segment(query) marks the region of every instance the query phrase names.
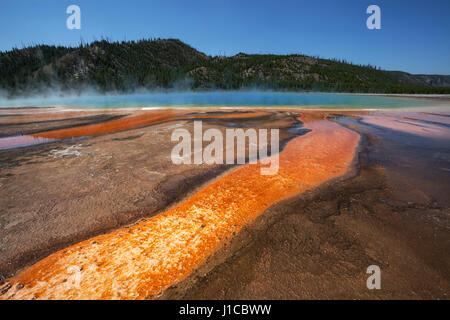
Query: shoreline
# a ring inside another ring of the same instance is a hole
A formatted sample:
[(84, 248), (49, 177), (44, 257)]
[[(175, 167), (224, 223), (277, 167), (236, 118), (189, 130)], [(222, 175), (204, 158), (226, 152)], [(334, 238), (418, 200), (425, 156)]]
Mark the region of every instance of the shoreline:
[[(54, 98), (39, 97), (24, 99), (19, 99), (16, 101), (23, 101), (20, 105), (12, 106), (4, 100), (5, 105), (1, 106), (2, 102), (0, 99), (0, 110), (32, 108), (36, 109), (49, 107), (66, 109), (83, 110), (105, 110), (137, 109), (146, 110), (194, 108), (269, 108), (286, 107), (310, 109), (333, 110), (346, 108), (351, 110), (366, 109), (400, 109), (405, 108), (402, 106), (389, 107), (391, 106), (383, 107), (383, 102), (377, 101), (382, 106), (372, 106), (368, 107), (363, 105), (353, 104), (353, 99), (340, 103), (326, 100), (322, 103), (320, 98), (318, 103), (311, 102), (310, 96), (318, 96), (342, 98), (346, 96), (350, 98), (359, 97), (374, 97), (410, 100), (417, 102), (422, 101), (437, 104), (438, 108), (440, 103), (445, 106), (449, 106), (450, 98), (450, 94), (403, 94), (381, 93), (356, 93), (334, 92), (294, 92), (270, 91), (251, 91), (253, 90), (235, 91), (203, 91), (199, 92), (191, 91), (180, 91), (133, 93), (115, 94), (83, 95), (71, 97), (60, 97), (60, 101), (52, 102)], [(254, 101), (252, 96), (244, 97), (244, 101), (250, 101), (250, 104), (231, 101), (218, 102), (205, 100), (205, 98), (195, 99), (191, 101), (187, 99), (185, 104), (181, 104), (171, 103), (180, 99), (177, 95), (224, 95), (255, 94), (259, 92), (262, 94), (274, 95), (274, 97), (281, 96), (285, 94), (289, 97), (295, 97), (296, 95), (308, 97), (307, 101), (299, 102), (292, 102), (289, 98), (283, 102), (273, 102), (267, 103), (268, 100)], [(136, 100), (132, 98), (134, 96), (143, 97), (154, 94), (155, 96), (174, 95), (173, 100), (168, 100), (148, 97), (142, 101)], [(116, 104), (110, 102), (101, 100), (102, 97), (106, 98), (111, 97), (130, 97), (128, 102), (124, 102), (116, 101)], [(432, 107), (429, 105), (416, 105), (415, 108)], [(61, 99), (69, 99), (66, 103), (61, 104)], [(31, 103), (28, 107), (27, 108), (27, 103)], [(77, 103), (76, 99), (81, 99)], [(75, 102), (69, 102), (74, 99)], [(151, 100), (151, 104), (147, 103)]]

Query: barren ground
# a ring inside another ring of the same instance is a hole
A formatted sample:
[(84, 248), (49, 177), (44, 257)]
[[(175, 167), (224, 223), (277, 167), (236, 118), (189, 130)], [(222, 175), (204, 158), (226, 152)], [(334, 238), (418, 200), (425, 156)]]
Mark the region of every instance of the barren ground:
[[(163, 292), (159, 298), (166, 299), (400, 299), (448, 299), (450, 291), (450, 152), (448, 114), (369, 114), (361, 112), (308, 112), (297, 110), (303, 116), (325, 117), (358, 133), (361, 138), (354, 169), (345, 176), (328, 182), (315, 189), (275, 204), (243, 229), (188, 277)], [(184, 126), (192, 131), (192, 119), (203, 118), (205, 129), (212, 127), (223, 129), (232, 127), (283, 128), (281, 138), (285, 143), (297, 135), (287, 130), (297, 125), (292, 112), (274, 111), (264, 115), (232, 114), (220, 111), (209, 114), (190, 112), (168, 119), (95, 136), (0, 151), (0, 277), (6, 278), (48, 255), (73, 244), (155, 215), (193, 194), (231, 168), (225, 165), (175, 166), (170, 160), (170, 134), (175, 127)], [(4, 110), (0, 120), (0, 137), (15, 134), (33, 134), (125, 119), (130, 111), (54, 113), (33, 114), (33, 110)], [(380, 266), (382, 273), (382, 290), (368, 290), (366, 286), (366, 267), (374, 264)], [(9, 296), (7, 282), (0, 289)]]

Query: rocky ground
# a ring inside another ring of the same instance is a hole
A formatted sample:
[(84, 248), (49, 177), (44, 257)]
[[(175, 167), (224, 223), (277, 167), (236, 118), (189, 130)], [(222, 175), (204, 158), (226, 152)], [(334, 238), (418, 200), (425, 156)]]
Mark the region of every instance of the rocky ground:
[[(328, 182), (318, 188), (273, 205), (252, 223), (248, 225), (188, 277), (163, 292), (161, 299), (447, 299), (450, 292), (450, 201), (450, 143), (446, 137), (448, 116), (419, 114), (390, 119), (389, 128), (364, 121), (365, 112), (348, 112), (323, 112), (323, 116), (358, 133), (361, 137), (355, 169), (344, 177)], [(0, 275), (6, 277), (56, 251), (73, 244), (155, 215), (196, 192), (198, 188), (212, 181), (228, 170), (231, 166), (174, 166), (169, 158), (171, 149), (170, 134), (175, 127), (183, 126), (192, 130), (192, 119), (203, 117), (205, 128), (254, 127), (283, 128), (281, 139), (286, 142), (300, 132), (288, 130), (299, 125), (291, 111), (272, 111), (265, 115), (228, 114), (213, 112), (204, 120), (205, 113), (190, 112), (178, 118), (92, 137), (0, 151)], [(124, 118), (128, 114), (116, 111), (112, 113), (96, 113), (83, 116), (73, 114), (50, 121), (52, 117), (40, 119), (25, 115), (0, 117), (0, 134), (6, 136), (19, 130), (27, 134), (87, 124)], [(381, 267), (381, 290), (368, 290), (366, 269), (370, 264)], [(431, 124), (440, 128), (443, 135), (428, 135)], [(395, 121), (402, 121), (402, 131), (395, 130)], [(416, 129), (427, 122), (419, 136)], [(312, 113), (298, 110), (304, 116)]]
[[(171, 150), (176, 143), (171, 143), (171, 134), (174, 129), (183, 126), (193, 133), (193, 118), (202, 118), (204, 130), (212, 127), (224, 130), (234, 123), (243, 123), (265, 127), (290, 128), (298, 121), (289, 113), (269, 113), (263, 117), (246, 114), (227, 112), (223, 115), (212, 112), (210, 119), (205, 113), (193, 114), (188, 110), (175, 120), (163, 122), (87, 138), (67, 139), (23, 148), (0, 150), (0, 278), (5, 278), (14, 274), (17, 270), (69, 245), (154, 215), (193, 193), (200, 186), (230, 169), (232, 165), (174, 165), (170, 158)], [(26, 132), (49, 132), (49, 128), (61, 127), (62, 122), (69, 129), (85, 123), (100, 122), (124, 117), (131, 112), (96, 112), (83, 116), (83, 112), (56, 113), (51, 110), (46, 113), (33, 114), (33, 110), (20, 110), (21, 116), (0, 118), (0, 135), (20, 130)], [(296, 135), (283, 129), (280, 136), (284, 143)], [(183, 114), (188, 114), (192, 119), (183, 121)], [(3, 112), (11, 114), (10, 110)]]
[[(244, 230), (215, 256), (187, 279), (167, 290), (161, 298), (168, 299), (448, 299), (450, 294), (450, 210), (449, 202), (450, 184), (448, 170), (450, 163), (450, 143), (446, 140), (422, 138), (376, 126), (370, 126), (348, 113), (332, 116), (335, 120), (359, 133), (363, 136), (358, 159), (358, 168), (350, 175), (337, 181), (331, 182), (314, 191), (277, 204), (268, 210), (254, 223)], [(370, 274), (365, 274), (369, 265), (378, 265), (381, 269), (381, 290), (367, 290), (366, 281)]]

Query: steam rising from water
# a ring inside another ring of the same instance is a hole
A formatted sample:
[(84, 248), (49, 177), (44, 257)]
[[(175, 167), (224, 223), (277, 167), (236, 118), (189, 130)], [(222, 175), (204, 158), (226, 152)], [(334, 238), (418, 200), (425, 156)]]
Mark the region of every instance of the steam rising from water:
[(92, 90), (81, 95), (71, 94), (58, 94), (18, 99), (10, 99), (0, 98), (0, 107), (39, 106), (62, 106), (82, 108), (107, 108), (130, 107), (175, 106), (299, 106), (317, 108), (328, 108), (332, 107), (339, 108), (399, 108), (429, 106), (435, 106), (439, 103), (418, 100), (365, 95), (315, 93), (290, 93), (263, 91), (227, 91), (197, 92), (187, 91), (151, 92), (128, 94), (115, 94), (101, 95)]

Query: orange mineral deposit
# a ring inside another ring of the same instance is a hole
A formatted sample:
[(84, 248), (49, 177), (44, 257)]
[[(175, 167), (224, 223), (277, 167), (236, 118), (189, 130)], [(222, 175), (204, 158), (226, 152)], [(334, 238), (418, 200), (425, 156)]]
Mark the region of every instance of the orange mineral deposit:
[(271, 176), (260, 176), (260, 164), (238, 167), (206, 186), (191, 197), (162, 213), (135, 225), (84, 241), (53, 254), (21, 272), (9, 281), (12, 287), (1, 299), (139, 299), (152, 298), (165, 289), (186, 277), (236, 232), (253, 220), (272, 204), (315, 187), (331, 179), (343, 176), (351, 166), (359, 140), (359, 135), (330, 121), (321, 119), (302, 119), (311, 132), (290, 141), (280, 155), (280, 166), (278, 174)]

